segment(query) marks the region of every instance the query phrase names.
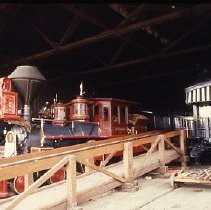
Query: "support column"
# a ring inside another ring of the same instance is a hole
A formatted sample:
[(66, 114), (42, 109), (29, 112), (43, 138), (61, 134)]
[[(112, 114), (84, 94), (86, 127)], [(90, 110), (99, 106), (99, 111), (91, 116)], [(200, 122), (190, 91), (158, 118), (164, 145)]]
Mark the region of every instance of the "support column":
[[(94, 157), (90, 158), (88, 158), (85, 160), (86, 162), (92, 164), (90, 165), (94, 164)], [(85, 172), (89, 172), (93, 170), (93, 169), (85, 165)]]
[(82, 208), (77, 206), (77, 201), (76, 182), (76, 157), (74, 155), (70, 155), (69, 158), (68, 165), (67, 163), (66, 169), (67, 183), (66, 181), (67, 189), (67, 210), (82, 210)]
[(187, 153), (186, 134), (186, 130), (181, 130), (180, 137), (180, 148), (182, 152), (183, 155), (180, 157), (181, 163), (182, 168), (187, 168), (188, 157)]
[(127, 142), (129, 143), (124, 143), (123, 157), (123, 161), (124, 175), (126, 180), (127, 180), (122, 186), (122, 191), (129, 192), (134, 192), (138, 190), (139, 190), (139, 188), (137, 180), (134, 180), (133, 171), (133, 147), (131, 142)]
[(164, 136), (162, 136), (164, 135), (160, 136), (160, 140), (158, 144), (159, 155), (160, 165), (159, 170), (158, 168), (159, 173), (163, 174), (166, 173), (167, 169), (167, 167), (165, 165), (164, 157), (165, 147), (164, 140)]
[(26, 174), (24, 177), (24, 190), (25, 190), (32, 184), (34, 180), (33, 177), (33, 173), (29, 173), (31, 174)]

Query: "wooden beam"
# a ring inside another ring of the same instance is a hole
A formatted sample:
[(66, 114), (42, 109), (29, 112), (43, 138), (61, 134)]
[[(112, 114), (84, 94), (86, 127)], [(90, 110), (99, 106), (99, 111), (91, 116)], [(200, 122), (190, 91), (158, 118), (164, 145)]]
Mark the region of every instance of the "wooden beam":
[(121, 4), (114, 3), (110, 3), (112, 4), (109, 4), (110, 8), (114, 9), (113, 10), (121, 15), (126, 18), (128, 16), (128, 12), (123, 9)]
[(125, 41), (123, 44), (121, 44), (114, 54), (109, 63), (109, 65), (110, 65), (116, 62), (116, 61), (119, 56), (125, 49), (128, 45)]
[(112, 29), (98, 34), (94, 36), (86, 38), (82, 40), (72, 43), (60, 46), (59, 46), (55, 49), (50, 50), (35, 54), (31, 56), (26, 57), (22, 59), (19, 59), (15, 61), (11, 64), (1, 66), (0, 68), (4, 68), (13, 65), (17, 65), (45, 58), (54, 55), (57, 51), (62, 52), (68, 51), (71, 50), (94, 43), (102, 41), (111, 38), (115, 36), (120, 36), (128, 33), (131, 32), (139, 30), (145, 26), (150, 25), (157, 25), (177, 19), (182, 17), (183, 16), (179, 13), (175, 12), (169, 14), (150, 19), (121, 28), (116, 30)]
[[(108, 30), (109, 28), (109, 26), (105, 24), (101, 21), (90, 15), (84, 12), (86, 11), (83, 11), (83, 13), (80, 9), (80, 11), (67, 4), (58, 4), (73, 13), (77, 16), (83, 18), (88, 21), (101, 28), (101, 29)], [(117, 37), (132, 46), (139, 49), (143, 50), (143, 47), (138, 46), (137, 43), (135, 43), (127, 37), (121, 37)], [(141, 9), (139, 7), (138, 11), (135, 11), (135, 14), (132, 14), (132, 18), (134, 18), (136, 13), (137, 16), (137, 12)], [(98, 57), (97, 59), (102, 61), (102, 59)], [(115, 30), (119, 28), (118, 25), (116, 28), (115, 26)], [(95, 53), (94, 55), (93, 53), (94, 57), (96, 57)], [(105, 62), (103, 64), (105, 67)], [(144, 49), (145, 51), (147, 50), (145, 49)]]
[[(124, 19), (116, 26), (116, 29), (121, 27), (125, 25), (131, 21), (135, 21), (133, 20), (136, 19), (138, 15), (146, 6), (145, 4), (140, 4), (137, 8)], [(109, 64), (111, 64), (115, 63), (115, 62), (119, 56), (123, 51), (126, 47), (128, 43), (131, 45), (137, 44), (134, 43), (130, 41), (132, 40), (128, 40), (128, 41), (123, 43), (117, 50), (114, 54), (112, 58), (111, 59)], [(145, 51), (147, 50), (142, 47), (141, 49), (144, 49)]]
[[(143, 9), (147, 8), (147, 5), (145, 4), (140, 4), (133, 12), (128, 15), (124, 15), (125, 19), (122, 21), (121, 22), (116, 28), (118, 28), (130, 22), (134, 22), (134, 19), (137, 19), (137, 17), (142, 10), (143, 12)], [(141, 29), (143, 30), (143, 31), (148, 34), (152, 36), (156, 39), (163, 44), (167, 44), (166, 43), (168, 40), (162, 37), (160, 37), (159, 33), (153, 28), (151, 26), (147, 26)]]
[(66, 40), (70, 38), (73, 33), (79, 25), (80, 21), (81, 23), (81, 18), (77, 16), (75, 16), (69, 25), (65, 32), (63, 36), (60, 40), (58, 45), (60, 45), (64, 44)]
[[(72, 73), (72, 76), (78, 76), (90, 74), (106, 71), (118, 68), (122, 68), (128, 66), (142, 63), (151, 61), (155, 59), (161, 58), (164, 59), (162, 58), (174, 57), (172, 56), (187, 54), (200, 51), (206, 50), (211, 48), (211, 44), (207, 45), (204, 45), (192, 48), (184, 49), (186, 50), (181, 50), (169, 53), (159, 54), (152, 55), (144, 58), (130, 61), (123, 62), (112, 65), (106, 67), (102, 67), (86, 71)], [(56, 80), (63, 79), (63, 77), (59, 77), (61, 78), (57, 78)]]
[(58, 4), (58, 5), (68, 10), (76, 15), (85, 19), (97, 26), (105, 30), (109, 29), (107, 28), (109, 27), (98, 19), (88, 14), (81, 10), (78, 10), (69, 4), (61, 3)]
[(113, 152), (111, 153), (107, 156), (105, 160), (101, 161), (100, 166), (101, 167), (105, 167), (107, 163), (111, 160), (116, 153), (117, 152)]
[(97, 171), (102, 173), (115, 179), (119, 181), (124, 183), (125, 181), (126, 183), (126, 179), (113, 173), (114, 172), (111, 172), (103, 168), (90, 163), (91, 162), (84, 161), (81, 159), (78, 161), (85, 165), (91, 168), (92, 168)]
[(182, 149), (180, 149), (175, 146), (174, 145), (171, 141), (170, 143), (170, 140), (166, 138), (164, 139), (166, 143), (172, 147), (179, 155), (183, 155), (183, 151), (180, 150)]
[(206, 18), (204, 19), (203, 19), (199, 22), (198, 22), (190, 29), (179, 37), (174, 41), (167, 46), (162, 49), (160, 53), (163, 53), (168, 51), (174, 47), (176, 45), (186, 38), (190, 35), (195, 31), (199, 29), (204, 23), (206, 23), (207, 20), (211, 18)]
[(155, 151), (156, 148), (161, 139), (161, 135), (159, 135), (154, 142), (152, 142), (150, 149), (149, 149), (144, 157), (142, 162), (141, 165), (143, 166), (145, 163), (150, 154)]
[[(129, 15), (129, 16), (122, 20), (116, 27), (116, 29), (117, 29), (125, 25), (131, 21), (137, 18), (138, 14), (145, 8), (145, 4), (141, 4), (130, 14)], [(114, 54), (109, 64), (111, 64), (115, 63), (115, 62), (119, 56), (124, 50), (127, 46), (128, 42), (124, 42), (117, 50)], [(132, 46), (134, 44), (130, 42), (132, 40), (129, 40), (129, 42)]]
[[(204, 19), (198, 23), (194, 25), (191, 29), (186, 32), (179, 37), (177, 39), (170, 43), (161, 50), (157, 55), (159, 55), (163, 54), (168, 51), (174, 47), (183, 40), (191, 34), (198, 29), (206, 22), (208, 18), (206, 18)], [(156, 62), (154, 62), (145, 70), (144, 71), (142, 75), (144, 76), (144, 75), (148, 74), (155, 65)]]
[(26, 20), (35, 30), (36, 31), (38, 32), (45, 41), (47, 43), (53, 48), (55, 47), (55, 44), (52, 42), (54, 41), (52, 41), (48, 38), (44, 32), (42, 32), (42, 31), (38, 26), (33, 23), (32, 22), (32, 21), (27, 18)]
[(137, 17), (140, 13), (140, 12), (144, 10), (146, 6), (146, 4), (142, 4), (142, 3), (135, 9), (133, 10), (135, 11), (133, 11), (115, 27), (118, 28), (119, 28), (129, 23), (135, 21), (133, 20), (138, 18)]
[[(4, 68), (21, 64), (25, 63), (29, 63), (35, 60), (36, 60), (48, 57), (53, 55), (57, 52), (64, 52), (66, 51), (75, 49), (89, 44), (94, 43), (105, 40), (111, 38), (115, 36), (118, 36), (129, 33), (129, 32), (136, 31), (144, 27), (145, 26), (150, 25), (152, 26), (161, 24), (170, 21), (183, 17), (181, 16), (183, 15), (178, 12), (174, 12), (169, 14), (161, 16), (147, 20), (116, 30), (112, 29), (98, 34), (95, 36), (91, 37), (65, 45), (60, 46), (55, 49), (50, 50), (39, 53), (20, 59), (15, 60), (13, 63), (8, 63), (10, 64), (3, 65), (0, 67), (3, 74), (4, 70), (5, 72)], [(210, 10), (211, 5), (197, 5), (197, 6), (192, 9), (206, 10)]]

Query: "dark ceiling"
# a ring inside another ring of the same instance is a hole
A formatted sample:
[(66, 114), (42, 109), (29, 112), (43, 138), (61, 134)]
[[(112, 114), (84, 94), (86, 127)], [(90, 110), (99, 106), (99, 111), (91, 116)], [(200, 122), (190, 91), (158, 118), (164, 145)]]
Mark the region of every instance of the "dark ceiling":
[(79, 83), (83, 80), (87, 96), (106, 96), (139, 101), (143, 109), (174, 111), (182, 110), (184, 106), (184, 88), (193, 82), (201, 73), (211, 71), (211, 61), (210, 57), (211, 49), (211, 4), (150, 4), (137, 2), (128, 4), (108, 3), (77, 4), (55, 3), (42, 4), (0, 3), (0, 65), (1, 77), (9, 74), (19, 65), (36, 65), (47, 79), (49, 88), (44, 90), (49, 96), (58, 92), (61, 98), (65, 101), (79, 92)]

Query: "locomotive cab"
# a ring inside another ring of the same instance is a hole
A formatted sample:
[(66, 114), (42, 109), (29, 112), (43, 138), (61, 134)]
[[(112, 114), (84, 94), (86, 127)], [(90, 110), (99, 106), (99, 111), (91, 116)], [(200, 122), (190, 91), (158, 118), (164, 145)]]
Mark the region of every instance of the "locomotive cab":
[(89, 99), (89, 100), (91, 104), (89, 108), (90, 121), (93, 122), (97, 122), (99, 123), (100, 135), (101, 137), (105, 136), (107, 137), (116, 136), (120, 135), (127, 134), (128, 116), (128, 112), (129, 102), (127, 101), (111, 98), (91, 98), (93, 99)]

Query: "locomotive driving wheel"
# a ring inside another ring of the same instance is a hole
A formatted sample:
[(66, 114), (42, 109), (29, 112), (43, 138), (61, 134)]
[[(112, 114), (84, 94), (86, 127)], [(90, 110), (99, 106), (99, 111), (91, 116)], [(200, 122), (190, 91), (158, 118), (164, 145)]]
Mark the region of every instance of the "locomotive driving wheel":
[(16, 176), (11, 184), (11, 187), (16, 194), (19, 194), (23, 192), (25, 188), (25, 182), (24, 184), (25, 179), (24, 176), (17, 176), (17, 178)]
[(50, 177), (49, 181), (51, 182), (49, 183), (54, 183), (64, 180), (66, 177), (66, 172), (65, 168), (62, 168), (60, 169)]

